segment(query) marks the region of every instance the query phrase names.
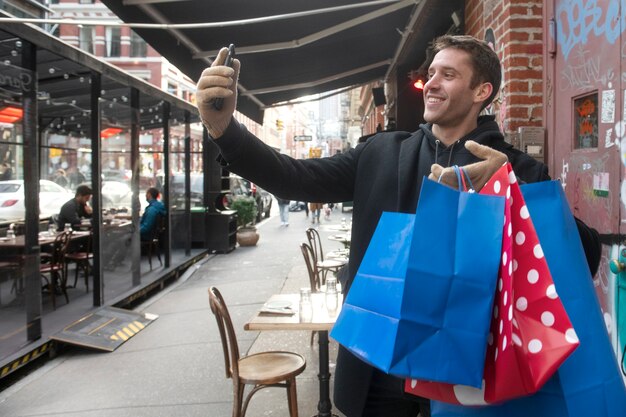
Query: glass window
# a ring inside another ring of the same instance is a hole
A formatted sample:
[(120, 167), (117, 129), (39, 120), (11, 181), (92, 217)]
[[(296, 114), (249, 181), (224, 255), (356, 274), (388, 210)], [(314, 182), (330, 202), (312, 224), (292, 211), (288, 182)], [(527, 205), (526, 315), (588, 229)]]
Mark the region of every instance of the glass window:
[(121, 56), (121, 27), (107, 27), (105, 32), (106, 38), (106, 57), (117, 57)]
[(132, 30), (131, 34), (130, 57), (147, 57), (147, 45), (145, 41), (138, 35)]
[(597, 148), (598, 144), (598, 103), (597, 92), (580, 97), (574, 100), (574, 149), (580, 149)]
[(93, 41), (94, 37), (94, 27), (79, 27), (79, 48), (85, 51), (94, 54), (94, 45)]

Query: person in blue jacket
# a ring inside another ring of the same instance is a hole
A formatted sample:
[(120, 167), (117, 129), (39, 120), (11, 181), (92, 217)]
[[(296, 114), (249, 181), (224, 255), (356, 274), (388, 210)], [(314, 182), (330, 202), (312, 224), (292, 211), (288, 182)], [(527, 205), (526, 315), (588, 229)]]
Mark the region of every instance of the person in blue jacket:
[(156, 228), (158, 216), (165, 216), (166, 212), (166, 209), (163, 203), (157, 199), (159, 196), (159, 192), (156, 188), (152, 187), (146, 191), (146, 199), (148, 204), (142, 216), (140, 223), (140, 235), (141, 241), (149, 241), (152, 239), (153, 229)]

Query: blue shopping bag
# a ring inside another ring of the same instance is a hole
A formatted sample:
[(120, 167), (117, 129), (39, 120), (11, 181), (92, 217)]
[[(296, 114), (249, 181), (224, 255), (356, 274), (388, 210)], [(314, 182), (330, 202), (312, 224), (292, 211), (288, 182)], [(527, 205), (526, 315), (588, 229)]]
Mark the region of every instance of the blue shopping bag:
[(504, 212), (504, 198), (457, 191), (433, 181), (424, 180), (415, 215), (384, 212), (380, 219), (333, 330), (331, 336), (358, 357), (385, 372), (399, 376), (476, 386), (481, 384), (490, 319), (500, 258)]
[(576, 225), (560, 183), (555, 180), (525, 185), (521, 187), (559, 296), (569, 316), (580, 342), (579, 346), (538, 393), (497, 406), (477, 407), (463, 407), (432, 401), (432, 417), (458, 417), (462, 416), (483, 417), (556, 417), (616, 417), (626, 416), (626, 390), (606, 329)]

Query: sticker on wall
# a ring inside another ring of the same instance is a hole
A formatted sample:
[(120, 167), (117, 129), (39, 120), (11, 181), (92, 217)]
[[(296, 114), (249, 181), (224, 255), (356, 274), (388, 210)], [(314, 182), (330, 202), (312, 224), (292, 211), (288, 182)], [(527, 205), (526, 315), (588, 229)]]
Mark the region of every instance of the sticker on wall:
[(612, 146), (612, 136), (613, 130), (612, 128), (608, 128), (605, 135), (605, 148)]
[(612, 90), (604, 90), (602, 93), (602, 99), (601, 122), (604, 123), (614, 123), (615, 109), (615, 90), (611, 89)]
[(593, 179), (593, 192), (595, 196), (600, 197), (608, 197), (609, 193), (609, 172), (604, 172), (602, 173), (598, 173), (594, 174)]

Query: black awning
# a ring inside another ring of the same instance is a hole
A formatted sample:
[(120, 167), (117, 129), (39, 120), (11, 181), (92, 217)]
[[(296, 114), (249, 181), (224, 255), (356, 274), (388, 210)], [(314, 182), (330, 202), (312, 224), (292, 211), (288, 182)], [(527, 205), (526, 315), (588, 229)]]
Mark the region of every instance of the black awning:
[[(102, 0), (110, 9), (127, 23), (148, 23), (175, 24), (227, 22), (281, 15), (301, 14), (295, 17), (231, 26), (167, 30), (163, 29), (135, 29), (149, 44), (195, 81), (220, 47), (235, 43), (242, 66), (239, 84), (245, 89), (240, 92), (238, 110), (262, 124), (263, 108), (300, 97), (384, 79), (392, 65), (398, 66), (414, 60), (418, 67), (424, 60), (426, 45), (433, 37), (446, 32), (453, 24), (451, 14), (463, 7), (463, 1), (413, 0), (389, 1), (319, 0)], [(312, 13), (325, 9), (332, 11)]]

